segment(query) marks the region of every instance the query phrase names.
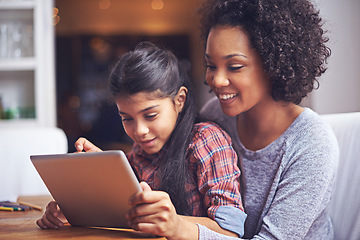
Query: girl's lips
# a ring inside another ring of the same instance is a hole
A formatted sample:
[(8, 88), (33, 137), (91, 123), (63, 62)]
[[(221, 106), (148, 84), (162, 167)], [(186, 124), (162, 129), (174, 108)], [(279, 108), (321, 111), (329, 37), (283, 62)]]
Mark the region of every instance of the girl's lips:
[(156, 138), (152, 138), (154, 139), (146, 140), (139, 141), (139, 144), (144, 147), (150, 147), (154, 145)]

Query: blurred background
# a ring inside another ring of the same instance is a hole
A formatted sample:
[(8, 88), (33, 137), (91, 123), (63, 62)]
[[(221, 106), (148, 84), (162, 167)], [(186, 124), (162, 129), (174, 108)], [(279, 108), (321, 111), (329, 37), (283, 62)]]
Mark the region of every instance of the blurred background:
[[(0, 59), (0, 104), (2, 115), (0, 122), (0, 127), (37, 126), (45, 126), (58, 127), (64, 131), (68, 140), (68, 151), (73, 153), (75, 140), (82, 135), (104, 149), (127, 148), (131, 142), (124, 132), (115, 106), (108, 98), (107, 88), (109, 71), (117, 59), (125, 52), (132, 49), (141, 41), (150, 41), (174, 51), (175, 55), (186, 65), (195, 88), (198, 109), (212, 96), (208, 87), (204, 85), (203, 46), (199, 34), (199, 21), (196, 11), (202, 0), (55, 0), (0, 0), (0, 25), (2, 34), (11, 27), (11, 55), (2, 55)], [(315, 0), (326, 22), (325, 27), (328, 31), (332, 52), (327, 71), (320, 80), (320, 88), (310, 95), (302, 104), (312, 108), (320, 114), (360, 111), (360, 71), (358, 60), (360, 49), (358, 42), (360, 38), (360, 1), (350, 0)], [(34, 45), (34, 49), (28, 46), (23, 46), (26, 51), (19, 51), (15, 44), (20, 35), (27, 45)], [(3, 43), (6, 39), (1, 38), (0, 54), (6, 53), (7, 49)], [(18, 28), (19, 19), (23, 22), (22, 29)]]
[[(80, 136), (86, 137), (104, 149), (124, 148), (124, 143), (131, 142), (124, 132), (116, 107), (108, 98), (108, 75), (113, 64), (122, 54), (132, 49), (141, 41), (150, 41), (158, 45), (172, 50), (175, 54), (185, 65), (197, 89), (202, 88), (204, 79), (202, 57), (202, 45), (199, 38), (198, 23), (196, 12), (199, 2), (195, 0), (138, 0), (134, 1), (118, 0), (56, 0), (55, 5), (57, 13), (55, 17), (56, 49), (56, 84), (57, 106), (57, 125), (64, 130), (69, 140), (69, 152), (74, 150), (73, 143)], [(197, 106), (201, 106), (204, 100), (198, 96)]]

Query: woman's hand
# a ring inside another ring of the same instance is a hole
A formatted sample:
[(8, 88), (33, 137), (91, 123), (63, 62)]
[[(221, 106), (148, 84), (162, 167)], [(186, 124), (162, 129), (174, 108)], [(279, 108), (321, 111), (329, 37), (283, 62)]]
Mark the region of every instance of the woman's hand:
[(88, 152), (99, 152), (103, 151), (85, 138), (81, 137), (75, 142), (75, 147), (78, 153), (83, 151)]
[(64, 226), (64, 222), (67, 222), (66, 218), (65, 218), (60, 209), (55, 201), (51, 201), (47, 206), (44, 214), (40, 220), (39, 218), (36, 222), (39, 227), (43, 229), (58, 229)]
[(135, 194), (129, 199), (129, 203), (132, 207), (127, 214), (128, 223), (133, 229), (144, 232), (166, 237), (169, 239), (197, 239), (198, 229), (196, 225), (185, 220), (178, 215), (177, 214), (175, 208), (172, 203), (169, 196), (166, 192), (158, 191), (152, 191), (149, 185), (144, 182), (139, 183), (143, 189), (143, 191)]

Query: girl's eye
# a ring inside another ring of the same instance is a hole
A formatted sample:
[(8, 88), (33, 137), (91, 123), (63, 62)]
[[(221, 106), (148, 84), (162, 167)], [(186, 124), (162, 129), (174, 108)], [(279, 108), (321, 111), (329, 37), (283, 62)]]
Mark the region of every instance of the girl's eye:
[(205, 65), (206, 70), (212, 70), (216, 69), (216, 67), (212, 65), (208, 64)]
[(155, 113), (155, 114), (146, 115), (145, 118), (148, 120), (152, 120), (156, 118), (158, 114)]
[(122, 122), (127, 122), (132, 120), (133, 119), (129, 117), (125, 117), (121, 116)]

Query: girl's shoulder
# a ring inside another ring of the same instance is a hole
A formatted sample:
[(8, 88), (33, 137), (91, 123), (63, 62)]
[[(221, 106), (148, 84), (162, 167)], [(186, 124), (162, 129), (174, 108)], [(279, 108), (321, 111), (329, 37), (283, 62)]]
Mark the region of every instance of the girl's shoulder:
[(225, 136), (223, 137), (229, 137), (228, 133), (216, 123), (209, 121), (205, 121), (207, 122), (201, 122), (194, 124), (193, 131), (194, 134), (202, 135), (213, 134), (221, 134)]
[(210, 122), (201, 122), (195, 124), (193, 128), (193, 137), (188, 149), (188, 153), (191, 153), (190, 162), (198, 164), (205, 164), (210, 161), (214, 160), (214, 155), (219, 157), (215, 157), (218, 161), (220, 158), (233, 159), (237, 159), (236, 153), (232, 147), (232, 142), (230, 136), (220, 127), (216, 123)]
[(200, 143), (206, 143), (215, 142), (218, 144), (230, 144), (231, 146), (231, 139), (228, 133), (217, 124), (209, 121), (205, 122), (200, 122), (195, 124), (193, 128), (193, 136), (192, 145)]

